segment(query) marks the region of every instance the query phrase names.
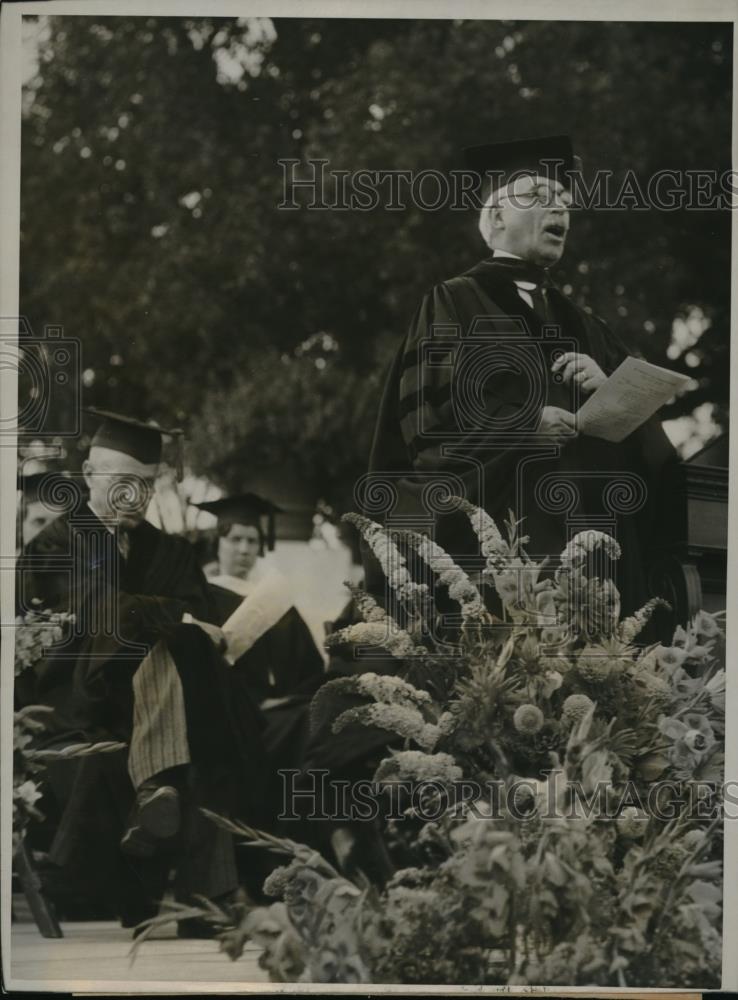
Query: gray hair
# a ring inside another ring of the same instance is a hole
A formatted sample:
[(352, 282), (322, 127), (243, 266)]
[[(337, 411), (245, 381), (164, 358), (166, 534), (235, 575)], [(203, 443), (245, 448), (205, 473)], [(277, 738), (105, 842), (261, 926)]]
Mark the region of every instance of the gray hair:
[(493, 230), (492, 225), (492, 211), (497, 205), (497, 200), (500, 194), (503, 189), (493, 189), (486, 200), (480, 212), (478, 223), (478, 228), (483, 240), (488, 247), (492, 249)]

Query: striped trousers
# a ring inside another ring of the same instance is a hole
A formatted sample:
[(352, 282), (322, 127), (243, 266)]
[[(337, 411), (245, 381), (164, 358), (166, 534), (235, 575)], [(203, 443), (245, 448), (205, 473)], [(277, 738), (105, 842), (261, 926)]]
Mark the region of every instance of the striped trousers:
[(144, 659), (133, 676), (134, 710), (132, 735), (129, 749), (128, 768), (134, 787), (138, 788), (144, 781), (169, 768), (190, 763), (183, 689), (175, 663), (165, 643), (159, 640)]
[[(144, 659), (133, 676), (134, 710), (132, 734), (129, 748), (128, 771), (135, 788), (164, 770), (190, 762), (183, 688), (174, 660), (165, 643), (159, 640)], [(215, 827), (196, 810), (192, 816), (186, 816), (182, 833), (185, 864), (178, 866), (174, 889), (178, 898), (185, 899), (196, 893), (213, 898), (233, 891), (238, 884), (232, 836), (225, 830)]]

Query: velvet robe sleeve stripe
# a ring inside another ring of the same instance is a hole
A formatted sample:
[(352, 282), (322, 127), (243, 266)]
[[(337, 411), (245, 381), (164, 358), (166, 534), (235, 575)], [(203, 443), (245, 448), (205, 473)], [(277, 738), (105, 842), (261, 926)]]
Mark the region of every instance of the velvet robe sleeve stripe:
[[(415, 467), (424, 470), (435, 470), (448, 464), (448, 458), (436, 437), (455, 425), (455, 401), (465, 394), (467, 387), (457, 383), (457, 353), (461, 342), (470, 336), (481, 337), (480, 347), (487, 347), (487, 338), (503, 337), (511, 332), (519, 335), (525, 331), (523, 317), (510, 317), (500, 306), (481, 295), (477, 284), (470, 278), (463, 276), (437, 286), (425, 296), (415, 316), (401, 353), (398, 409), (403, 440)], [(487, 417), (502, 418), (514, 414), (519, 404), (504, 397), (504, 388), (497, 379), (496, 386), (486, 385), (484, 403)]]
[[(466, 275), (440, 285), (427, 294), (416, 315), (402, 353), (398, 411), (403, 441), (415, 470), (426, 473), (454, 469), (462, 473), (468, 472), (468, 462), (455, 462), (454, 453), (465, 456), (484, 452), (478, 426), (464, 425), (459, 413), (469, 402), (483, 409), (485, 421), (512, 422), (526, 404), (525, 387), (509, 377), (507, 345), (525, 337), (535, 316), (518, 297), (513, 283), (506, 277), (496, 283), (497, 291), (502, 288), (507, 308), (487, 296), (474, 276)], [(462, 343), (468, 363), (460, 362)], [(500, 371), (492, 374), (494, 364)]]

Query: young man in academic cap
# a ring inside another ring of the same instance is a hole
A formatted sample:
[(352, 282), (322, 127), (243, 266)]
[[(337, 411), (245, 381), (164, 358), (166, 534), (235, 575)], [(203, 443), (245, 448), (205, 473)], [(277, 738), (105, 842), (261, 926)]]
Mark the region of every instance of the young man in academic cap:
[[(655, 510), (653, 496), (663, 467), (676, 456), (657, 418), (653, 418), (618, 445), (577, 433), (574, 412), (628, 356), (627, 346), (595, 314), (579, 308), (555, 286), (549, 271), (562, 258), (572, 218), (571, 176), (576, 163), (569, 137), (560, 135), (473, 147), (466, 151), (468, 165), (483, 181), (479, 229), (490, 254), (466, 272), (429, 290), (420, 304), (386, 381), (370, 459), (370, 470), (379, 481), (389, 473), (400, 497), (395, 513), (427, 514), (422, 499), (429, 484), (445, 484), (449, 493), (463, 492), (501, 523), (510, 508), (520, 518), (531, 556), (557, 555), (567, 543), (572, 526), (614, 529), (624, 554), (616, 570), (624, 612), (641, 604), (647, 597), (645, 549)], [(462, 514), (436, 514), (437, 540), (453, 555), (477, 553), (478, 547)], [(381, 593), (384, 585), (375, 560), (367, 559), (368, 588)]]
[(238, 620), (232, 636), (234, 668), (242, 673), (247, 687), (257, 702), (283, 698), (290, 695), (304, 683), (324, 675), (324, 664), (307, 625), (297, 610), (288, 579), (264, 561), (265, 549), (273, 550), (275, 541), (274, 516), (282, 511), (277, 506), (252, 492), (194, 505), (217, 517), (218, 551), (218, 573), (208, 580), (217, 610), (217, 621), (221, 626), (239, 609)]
[[(177, 867), (177, 892), (181, 899), (197, 893), (215, 897), (234, 891), (237, 883), (231, 838), (202, 817), (199, 806), (259, 822), (264, 794), (263, 717), (220, 654), (224, 637), (216, 625), (207, 585), (187, 540), (165, 534), (144, 519), (162, 454), (162, 429), (114, 414), (92, 410), (99, 424), (83, 467), (86, 496), (49, 525), (30, 543), (19, 563), (17, 592), (20, 609), (32, 606), (68, 610), (77, 617), (71, 641), (52, 650), (37, 669), (35, 701), (54, 707), (48, 725), (59, 739), (120, 740), (127, 743), (128, 798), (118, 780), (114, 797), (122, 853), (162, 877), (148, 883), (151, 907), (162, 891), (170, 866)], [(103, 758), (89, 758), (88, 775), (76, 783), (50, 857), (60, 864), (69, 862), (87, 828), (99, 823), (100, 769), (106, 767)], [(152, 912), (139, 906), (135, 916), (127, 915), (128, 924)]]

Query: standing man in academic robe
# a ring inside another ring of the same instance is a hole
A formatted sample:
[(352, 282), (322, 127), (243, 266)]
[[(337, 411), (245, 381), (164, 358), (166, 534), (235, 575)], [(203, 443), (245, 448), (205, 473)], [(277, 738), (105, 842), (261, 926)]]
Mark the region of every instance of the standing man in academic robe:
[[(120, 825), (120, 851), (128, 858), (148, 860), (159, 856), (164, 879), (172, 865), (178, 870), (176, 888), (181, 899), (197, 894), (223, 898), (238, 886), (232, 840), (201, 814), (200, 806), (259, 824), (266, 791), (261, 714), (220, 654), (225, 642), (217, 625), (206, 582), (187, 540), (165, 534), (145, 520), (162, 452), (162, 429), (114, 414), (93, 410), (99, 424), (83, 467), (86, 495), (37, 535), (23, 553), (18, 569), (17, 595), (20, 612), (33, 607), (70, 611), (76, 619), (69, 641), (53, 649), (37, 666), (34, 701), (53, 707), (47, 726), (61, 742), (111, 739), (126, 742), (130, 816)], [(58, 863), (65, 863), (84, 838), (86, 825), (95, 821), (98, 786), (82, 780), (75, 786), (51, 853)]]
[[(630, 353), (624, 342), (597, 315), (579, 308), (553, 283), (548, 270), (562, 258), (572, 218), (571, 176), (576, 162), (567, 135), (472, 147), (466, 151), (468, 165), (483, 181), (479, 230), (491, 254), (461, 275), (437, 285), (424, 296), (392, 366), (383, 393), (370, 461), (370, 484), (386, 484), (396, 499), (388, 515), (409, 514), (434, 518), (437, 541), (453, 555), (469, 555), (479, 550), (465, 518), (433, 500), (441, 492), (464, 495), (501, 523), (511, 509), (530, 541), (526, 548), (533, 557), (557, 556), (574, 533), (592, 527), (617, 536), (623, 555), (615, 571), (624, 613), (648, 599), (646, 545), (657, 508), (657, 489), (662, 471), (676, 456), (655, 416), (618, 445), (577, 433), (575, 410), (596, 390)], [(378, 593), (384, 589), (375, 561), (367, 558), (367, 586)]]

